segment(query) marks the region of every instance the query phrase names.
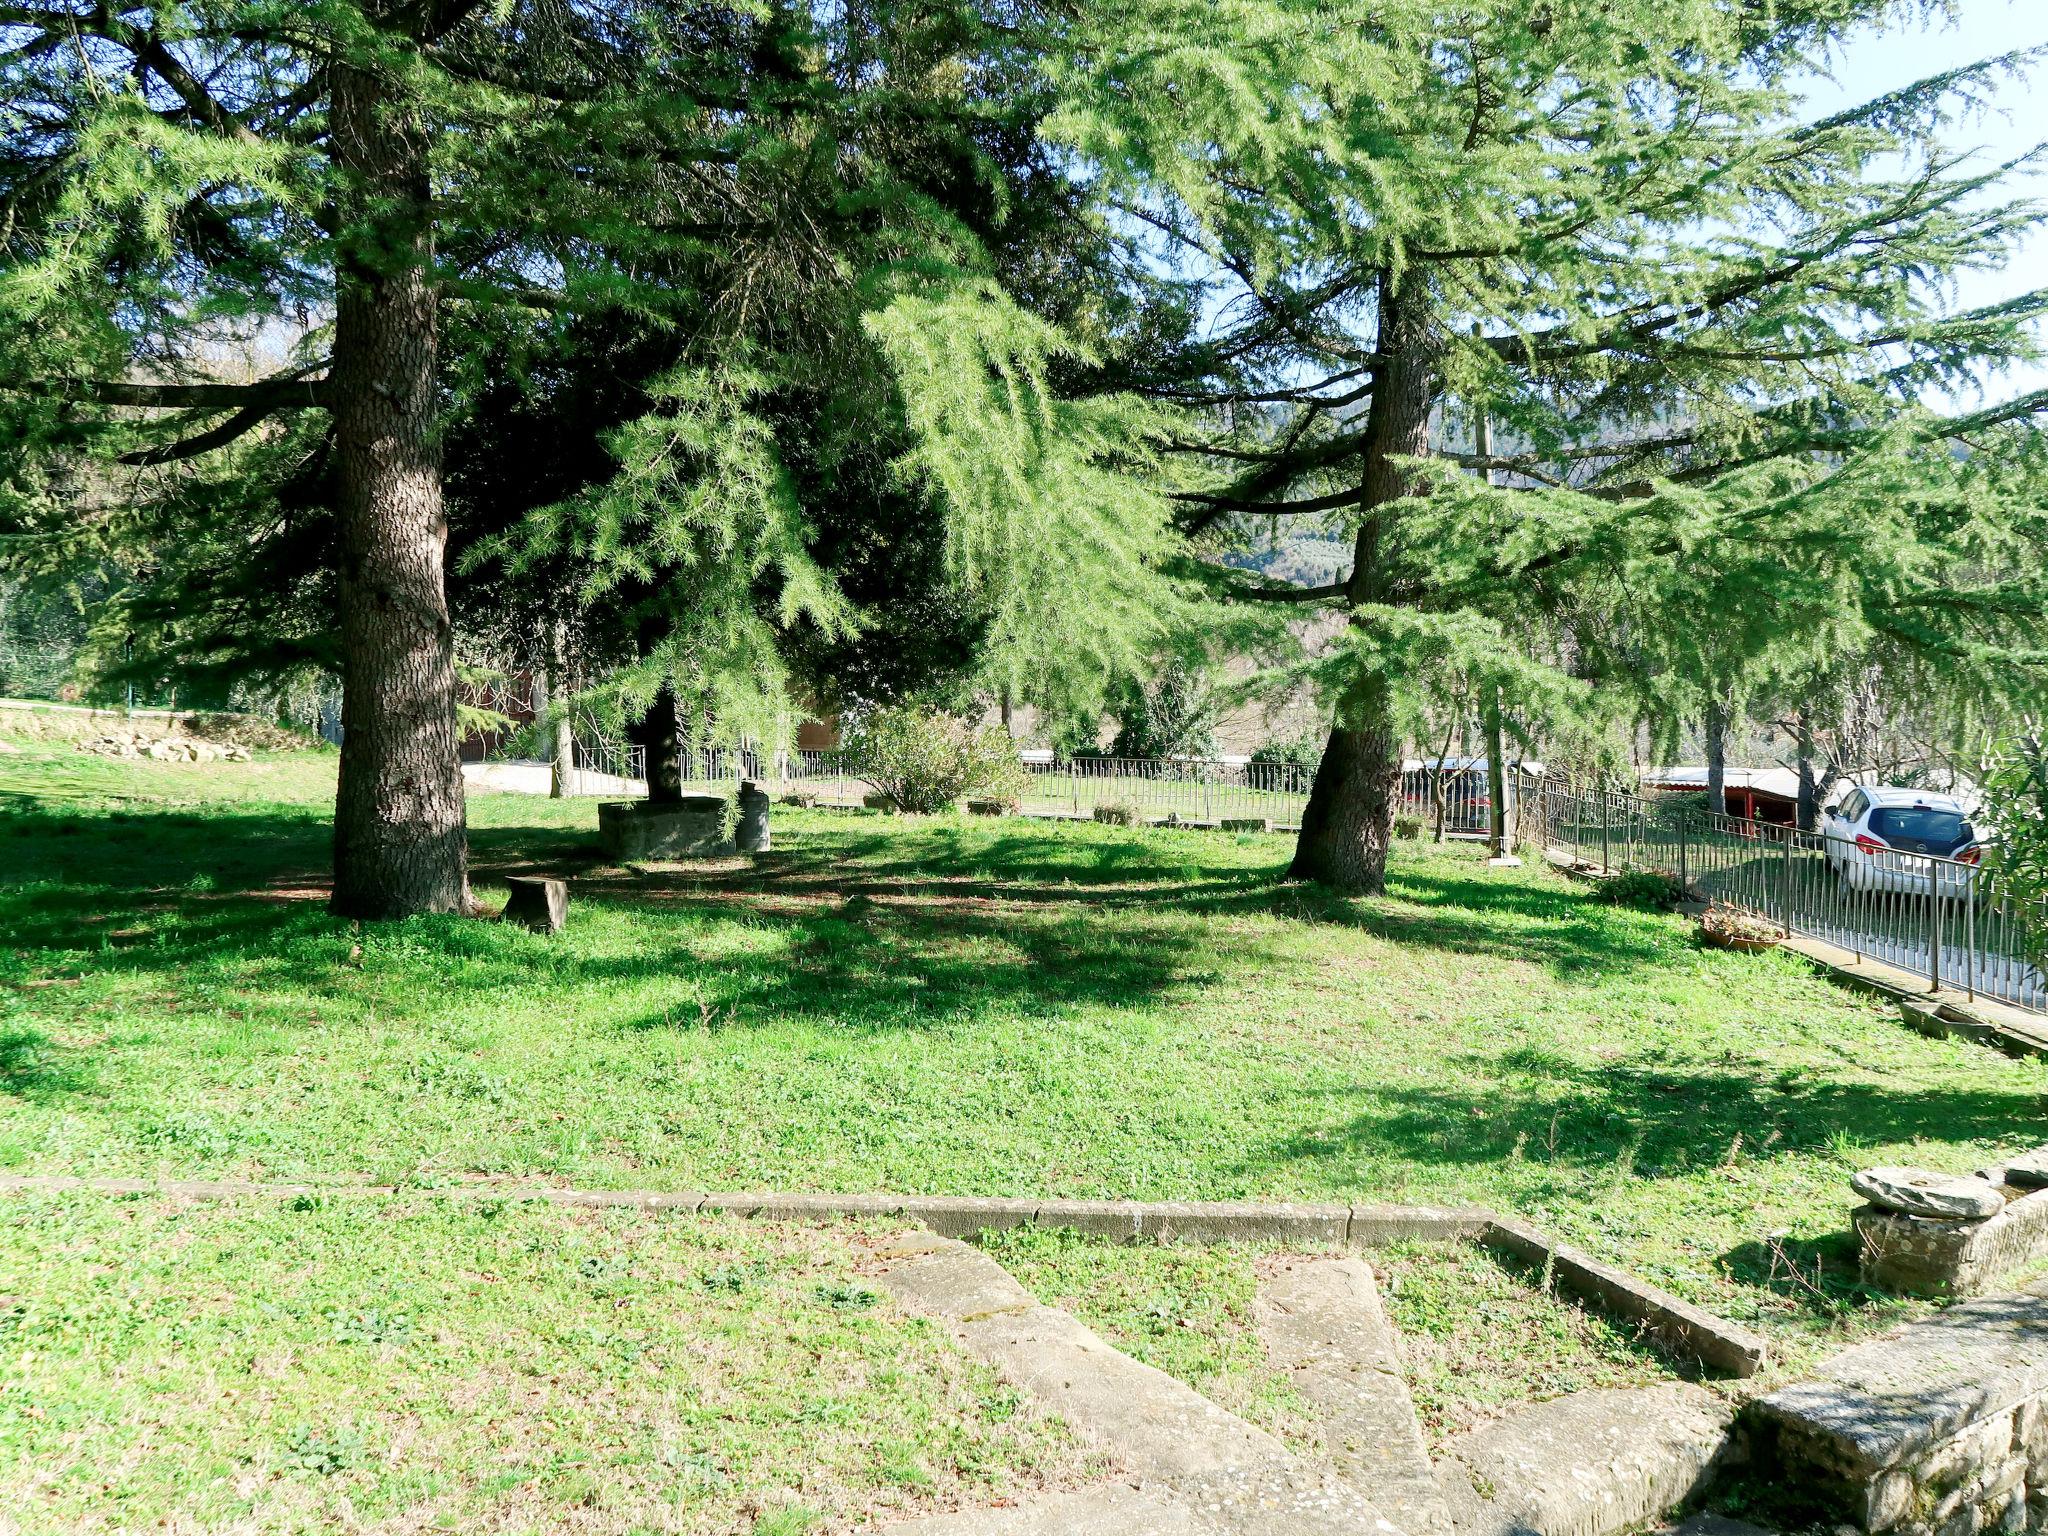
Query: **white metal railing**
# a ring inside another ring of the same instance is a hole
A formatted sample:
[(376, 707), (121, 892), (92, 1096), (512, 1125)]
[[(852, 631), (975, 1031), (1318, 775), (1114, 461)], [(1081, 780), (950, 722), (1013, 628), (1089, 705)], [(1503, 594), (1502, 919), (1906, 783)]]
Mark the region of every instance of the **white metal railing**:
[[(1027, 786), (1019, 808), (1032, 814), (1089, 817), (1098, 805), (1126, 805), (1146, 818), (1206, 822), (1264, 818), (1279, 827), (1298, 826), (1313, 782), (1314, 770), (1300, 765), (1203, 759), (1150, 760), (1088, 756), (1024, 761)], [(745, 777), (769, 783), (778, 793), (809, 792), (826, 804), (860, 805), (875, 789), (838, 750), (794, 749), (778, 753), (728, 748), (698, 748), (683, 752), (684, 787), (715, 791)], [(1485, 770), (1468, 766), (1405, 769), (1399, 787), (1399, 811), (1434, 825), (1441, 793), (1445, 831), (1460, 836), (1484, 834), (1489, 824), (1490, 798)], [(645, 782), (645, 748), (610, 744), (578, 730), (574, 766), (593, 774)]]
[(1996, 895), (1980, 863), (1893, 850), (1868, 850), (1844, 839), (1768, 822), (1670, 806), (1619, 793), (1547, 789), (1525, 800), (1519, 830), (1524, 839), (1565, 850), (1606, 870), (1654, 870), (1668, 874), (1700, 898), (1741, 908), (1794, 933), (1809, 935), (1949, 988), (2038, 1012), (2048, 1012), (2048, 976), (2041, 965), (2048, 934), (2048, 903), (2021, 903)]

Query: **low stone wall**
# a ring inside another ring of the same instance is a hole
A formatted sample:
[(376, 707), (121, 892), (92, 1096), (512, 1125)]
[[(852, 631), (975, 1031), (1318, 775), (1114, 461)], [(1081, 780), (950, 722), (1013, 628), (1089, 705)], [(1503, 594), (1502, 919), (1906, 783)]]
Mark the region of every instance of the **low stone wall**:
[(1889, 1292), (1926, 1297), (1967, 1297), (1987, 1294), (2020, 1270), (2048, 1258), (2048, 1189), (2020, 1195), (1989, 1219), (1978, 1221), (1942, 1220), (1902, 1214), (1867, 1204), (1854, 1213), (1865, 1281)]
[(1775, 1484), (1817, 1504), (1822, 1515), (1883, 1536), (1968, 1536), (2048, 1527), (2048, 1287), (2037, 1286), (2017, 1294), (1969, 1301), (1834, 1358), (1817, 1377), (1759, 1398), (1749, 1413), (1756, 1468)]
[(600, 803), (599, 832), (607, 852), (616, 860), (691, 858), (734, 853), (734, 844), (726, 829), (726, 800), (721, 796), (693, 795), (674, 802), (632, 801)]

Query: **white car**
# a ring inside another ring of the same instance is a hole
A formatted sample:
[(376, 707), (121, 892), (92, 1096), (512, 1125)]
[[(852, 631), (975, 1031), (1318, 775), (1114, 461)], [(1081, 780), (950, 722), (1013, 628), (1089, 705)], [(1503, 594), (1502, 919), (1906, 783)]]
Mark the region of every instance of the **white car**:
[(1966, 804), (1952, 795), (1895, 786), (1856, 786), (1826, 807), (1821, 820), (1827, 859), (1845, 889), (1868, 893), (1926, 895), (1933, 892), (1937, 878), (1944, 894), (1967, 890), (1983, 849)]

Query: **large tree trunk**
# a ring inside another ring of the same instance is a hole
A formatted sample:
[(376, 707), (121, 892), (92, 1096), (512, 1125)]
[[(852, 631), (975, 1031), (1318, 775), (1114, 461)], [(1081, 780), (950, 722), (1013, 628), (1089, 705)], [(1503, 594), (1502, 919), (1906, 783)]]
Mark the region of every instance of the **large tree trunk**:
[(332, 68), (332, 135), (336, 164), (349, 187), (342, 213), (331, 385), (339, 488), (339, 587), (344, 729), (334, 830), (334, 911), (367, 919), (469, 910), (463, 787), (458, 751), (454, 657), (444, 580), (445, 524), (437, 427), (437, 333), (427, 141), (423, 125), (369, 73), (338, 62)]
[(1706, 759), (1706, 789), (1709, 812), (1726, 815), (1726, 740), (1730, 722), (1727, 707), (1715, 701), (1707, 707), (1703, 730)]
[[(1348, 597), (1353, 608), (1390, 600), (1390, 563), (1399, 551), (1396, 531), (1379, 509), (1416, 489), (1395, 459), (1427, 455), (1431, 417), (1437, 397), (1442, 336), (1427, 283), (1412, 273), (1399, 283), (1383, 274), (1379, 291), (1378, 353), (1367, 425), (1361, 484), (1363, 514), (1355, 542)], [(1355, 894), (1375, 894), (1382, 890), (1400, 770), (1399, 741), (1394, 719), (1394, 678), (1369, 671), (1348, 691), (1321, 761), (1300, 831), (1289, 875)]]
[(664, 681), (649, 708), (631, 732), (631, 740), (644, 748), (649, 802), (673, 805), (683, 799), (683, 777), (681, 755), (681, 721), (677, 698), (672, 686)]
[(1365, 679), (1343, 713), (1347, 723), (1334, 728), (1317, 770), (1289, 872), (1290, 878), (1315, 881), (1340, 891), (1369, 894), (1382, 890), (1400, 776), (1400, 755), (1385, 680), (1374, 675)]

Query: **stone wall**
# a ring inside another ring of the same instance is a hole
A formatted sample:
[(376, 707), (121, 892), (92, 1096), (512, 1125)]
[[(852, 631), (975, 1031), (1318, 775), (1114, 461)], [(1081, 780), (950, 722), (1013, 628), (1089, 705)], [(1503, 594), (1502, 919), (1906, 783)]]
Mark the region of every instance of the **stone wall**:
[(1900, 1294), (1934, 1297), (1965, 1297), (1988, 1294), (2013, 1274), (2048, 1257), (2048, 1191), (2037, 1191), (2015, 1198), (1991, 1218), (1979, 1221), (1941, 1220), (1888, 1211), (1871, 1204), (1853, 1213), (1865, 1280), (1881, 1289)]
[(734, 853), (734, 844), (727, 831), (725, 798), (711, 795), (692, 795), (670, 803), (645, 800), (600, 803), (598, 828), (605, 848), (614, 860), (669, 859), (713, 856)]
[(1816, 1379), (1775, 1391), (1752, 1405), (1748, 1415), (1757, 1467), (1770, 1481), (1819, 1505), (1821, 1514), (1879, 1536), (1960, 1536), (2048, 1529), (2048, 1293), (2038, 1286), (2017, 1294), (1966, 1302), (1834, 1358)]

